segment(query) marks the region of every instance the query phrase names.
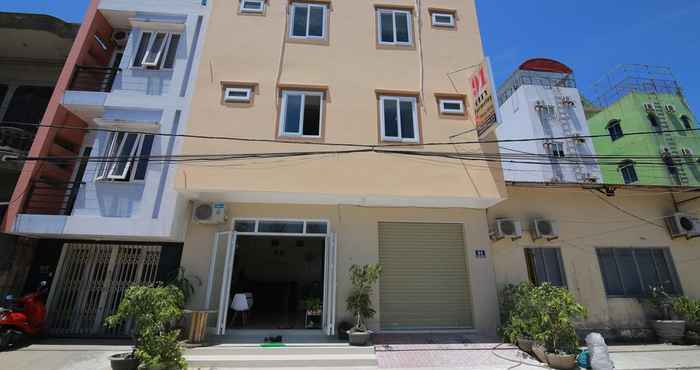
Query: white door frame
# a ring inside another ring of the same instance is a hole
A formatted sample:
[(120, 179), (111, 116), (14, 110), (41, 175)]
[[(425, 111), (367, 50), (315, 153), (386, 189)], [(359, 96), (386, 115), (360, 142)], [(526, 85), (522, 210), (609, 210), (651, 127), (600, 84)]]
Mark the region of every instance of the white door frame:
[[(210, 259), (209, 273), (206, 293), (205, 310), (210, 308), (216, 262), (218, 249), (222, 237), (228, 238), (220, 297), (218, 304), (218, 315), (216, 331), (217, 335), (225, 335), (230, 297), (230, 293), (237, 241), (239, 236), (267, 236), (290, 237), (306, 237), (323, 238), (325, 242), (324, 254), (325, 258), (324, 267), (323, 328), (323, 332), (330, 336), (335, 334), (336, 311), (337, 257), (336, 235), (330, 231), (330, 224), (328, 223), (326, 234), (311, 234), (277, 233), (257, 232), (257, 221), (263, 220), (268, 221), (272, 219), (246, 218), (237, 218), (232, 221), (232, 230), (235, 230), (235, 220), (256, 221), (256, 232), (240, 232), (232, 231), (216, 233)], [(294, 220), (294, 221), (319, 222), (315, 220)], [(293, 221), (291, 220), (278, 220), (273, 221)]]

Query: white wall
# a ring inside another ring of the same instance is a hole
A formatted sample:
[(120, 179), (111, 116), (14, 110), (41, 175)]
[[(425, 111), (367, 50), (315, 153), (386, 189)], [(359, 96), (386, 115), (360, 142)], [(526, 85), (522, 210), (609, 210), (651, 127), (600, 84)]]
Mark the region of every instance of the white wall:
[[(175, 164), (150, 162), (145, 181), (128, 183), (94, 181), (100, 164), (92, 160), (87, 167), (72, 215), (66, 218), (23, 216), (24, 220), (18, 220), (19, 229), (31, 222), (45, 222), (42, 228), (49, 233), (80, 238), (89, 237), (170, 240), (184, 241), (183, 218), (186, 207), (185, 202), (174, 189)], [(207, 22), (208, 8), (200, 5), (201, 1), (125, 1), (103, 0), (98, 8), (113, 22), (133, 16), (159, 17), (143, 10), (157, 10), (162, 14), (181, 16), (185, 23), (179, 44), (174, 69), (170, 71), (156, 71), (131, 68), (142, 30), (138, 28), (132, 28), (120, 67), (122, 71), (117, 77), (112, 92), (106, 95), (104, 110), (121, 111), (129, 117), (129, 111), (158, 110), (161, 118), (158, 126), (151, 130), (155, 133), (174, 134), (185, 134), (193, 82), (196, 75), (198, 60)], [(172, 155), (180, 153), (181, 139), (156, 135), (151, 156)], [(108, 132), (99, 132), (87, 137), (84, 146), (93, 148), (91, 157), (104, 156)]]
[[(547, 116), (544, 120), (540, 119), (540, 113), (534, 109), (537, 101), (543, 101), (548, 105), (557, 105), (561, 96), (571, 97), (576, 106), (568, 111), (571, 118), (571, 131), (586, 137), (589, 133), (581, 98), (577, 88), (548, 88), (543, 86), (523, 85), (507, 100), (500, 106), (503, 122), (497, 129), (498, 140), (549, 137), (564, 137), (572, 135), (565, 131), (556, 116)], [(503, 166), (505, 179), (509, 181), (532, 182), (551, 182), (554, 176), (561, 175), (562, 182), (581, 182), (581, 178), (577, 178), (573, 165), (563, 162), (558, 166), (561, 172), (557, 172), (556, 167), (549, 164), (509, 163), (505, 162)], [(513, 142), (500, 144), (502, 154), (513, 154), (532, 153), (542, 155), (549, 155), (544, 145), (544, 141), (531, 141), (527, 142)], [(586, 143), (576, 144), (576, 152), (566, 152), (567, 158), (577, 155), (590, 155), (595, 153), (591, 139), (586, 139)], [(580, 172), (591, 174), (601, 180), (601, 175), (598, 165), (584, 165)], [(530, 162), (549, 162), (548, 158), (531, 160)], [(517, 161), (529, 161), (526, 159), (517, 159)], [(566, 140), (557, 140), (563, 142)]]

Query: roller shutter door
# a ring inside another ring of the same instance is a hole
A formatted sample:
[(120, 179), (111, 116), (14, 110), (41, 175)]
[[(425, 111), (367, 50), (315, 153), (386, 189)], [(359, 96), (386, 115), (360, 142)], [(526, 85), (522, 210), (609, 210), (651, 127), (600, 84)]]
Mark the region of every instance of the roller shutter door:
[(379, 223), (379, 257), (383, 270), (379, 285), (380, 303), (380, 325), (383, 330), (397, 329), (446, 328), (467, 328), (473, 326), (469, 274), (467, 270), (462, 224), (406, 223)]

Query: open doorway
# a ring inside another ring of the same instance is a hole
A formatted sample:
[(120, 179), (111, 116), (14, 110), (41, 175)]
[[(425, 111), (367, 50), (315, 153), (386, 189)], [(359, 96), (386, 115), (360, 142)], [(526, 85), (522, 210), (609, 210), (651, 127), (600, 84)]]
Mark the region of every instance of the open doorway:
[(322, 237), (300, 236), (238, 235), (231, 280), (226, 327), (230, 329), (272, 329), (276, 330), (307, 329), (323, 329), (322, 303), (324, 299), (324, 282), (326, 239)]

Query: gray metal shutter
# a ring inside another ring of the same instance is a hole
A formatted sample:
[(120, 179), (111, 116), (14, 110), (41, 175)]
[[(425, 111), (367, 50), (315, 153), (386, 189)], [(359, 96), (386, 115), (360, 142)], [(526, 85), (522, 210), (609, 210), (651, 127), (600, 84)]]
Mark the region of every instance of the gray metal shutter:
[(382, 329), (441, 328), (465, 328), (473, 326), (469, 275), (467, 269), (462, 224), (410, 223), (391, 223), (379, 222), (379, 260), (384, 269), (379, 284), (380, 304), (380, 324)]

